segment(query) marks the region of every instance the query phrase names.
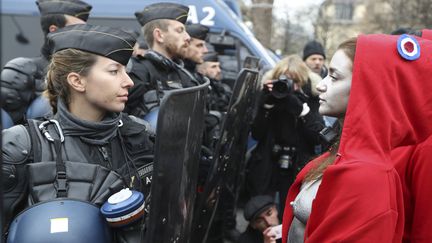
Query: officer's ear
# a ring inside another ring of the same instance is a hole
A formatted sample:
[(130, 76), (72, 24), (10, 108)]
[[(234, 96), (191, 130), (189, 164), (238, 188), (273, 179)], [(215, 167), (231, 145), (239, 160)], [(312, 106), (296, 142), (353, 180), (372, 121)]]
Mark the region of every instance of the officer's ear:
[(54, 32), (59, 28), (55, 25), (50, 25), (48, 29), (50, 33)]
[(72, 72), (67, 75), (67, 81), (70, 87), (77, 92), (81, 92), (80, 93), (85, 91), (85, 86), (86, 82), (83, 76), (75, 72)]
[(158, 43), (164, 43), (164, 35), (162, 30), (158, 28), (156, 28), (153, 30), (153, 34), (154, 40)]

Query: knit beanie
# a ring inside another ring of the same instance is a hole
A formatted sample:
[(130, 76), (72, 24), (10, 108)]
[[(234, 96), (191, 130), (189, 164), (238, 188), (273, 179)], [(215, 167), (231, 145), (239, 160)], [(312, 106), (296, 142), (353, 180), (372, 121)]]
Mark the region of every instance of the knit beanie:
[(313, 40), (313, 41), (308, 42), (305, 46), (303, 52), (303, 60), (305, 60), (310, 56), (314, 54), (317, 54), (322, 55), (326, 60), (326, 57), (323, 46), (318, 42)]

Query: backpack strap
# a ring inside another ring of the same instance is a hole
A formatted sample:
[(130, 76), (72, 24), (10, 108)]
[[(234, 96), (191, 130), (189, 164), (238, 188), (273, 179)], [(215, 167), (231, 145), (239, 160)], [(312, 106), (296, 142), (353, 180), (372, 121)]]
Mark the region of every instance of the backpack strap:
[[(32, 143), (33, 157), (33, 161), (38, 162), (42, 160), (42, 144), (40, 139), (43, 139), (41, 135), (50, 142), (53, 143), (55, 151), (56, 167), (56, 185), (57, 197), (67, 197), (67, 188), (66, 167), (62, 157), (61, 149), (64, 138), (62, 130), (57, 120), (51, 119), (43, 121), (39, 121), (30, 119), (28, 121), (28, 129), (31, 139)], [(55, 135), (49, 132), (54, 130), (56, 133)], [(53, 126), (55, 129), (48, 129), (49, 126)]]

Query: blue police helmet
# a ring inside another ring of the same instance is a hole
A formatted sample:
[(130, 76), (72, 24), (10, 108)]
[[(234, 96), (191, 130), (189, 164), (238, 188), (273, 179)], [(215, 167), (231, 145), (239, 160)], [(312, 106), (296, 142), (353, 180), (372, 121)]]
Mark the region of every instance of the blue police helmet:
[(33, 205), (22, 212), (12, 221), (7, 239), (7, 243), (22, 243), (26, 242), (39, 243), (53, 242), (60, 243), (108, 243), (112, 240), (110, 229), (100, 212), (98, 207), (90, 203), (83, 201), (71, 199), (58, 199), (50, 201), (44, 202)]
[(39, 96), (33, 100), (27, 109), (26, 113), (26, 117), (29, 119), (33, 119), (45, 117), (52, 115), (52, 110), (49, 101), (46, 97), (43, 96)]
[(2, 129), (6, 129), (11, 127), (15, 124), (14, 123), (11, 117), (5, 110), (1, 109), (1, 115)]
[(156, 131), (157, 126), (157, 122), (159, 110), (159, 107), (154, 107), (150, 112), (145, 115), (143, 119), (149, 123), (150, 124), (153, 131)]

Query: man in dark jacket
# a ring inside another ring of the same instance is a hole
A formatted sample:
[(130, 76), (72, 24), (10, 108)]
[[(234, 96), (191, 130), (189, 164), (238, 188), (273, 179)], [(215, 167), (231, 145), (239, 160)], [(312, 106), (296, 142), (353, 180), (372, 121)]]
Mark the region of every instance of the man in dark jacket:
[(130, 90), (129, 99), (126, 105), (126, 112), (142, 118), (154, 107), (158, 106), (165, 90), (191, 87), (199, 84), (192, 75), (184, 68), (182, 59), (185, 55), (190, 41), (190, 36), (186, 31), (185, 24), (188, 14), (189, 8), (180, 4), (172, 3), (156, 3), (145, 7), (143, 11), (135, 13), (138, 21), (141, 24), (144, 37), (149, 49), (142, 58), (139, 56), (132, 59), (132, 66), (129, 75), (136, 85)]
[(249, 200), (245, 206), (244, 211), (244, 216), (247, 221), (249, 221), (249, 224), (245, 232), (242, 233), (238, 242), (239, 243), (261, 243), (280, 242), (279, 238), (281, 229), (278, 229), (279, 222), (278, 213), (276, 206), (272, 197), (265, 195), (261, 195), (253, 197)]
[(226, 84), (221, 81), (222, 77), (221, 73), (220, 64), (217, 52), (207, 52), (203, 58), (203, 62), (197, 65), (197, 72), (209, 78), (211, 90), (210, 89), (209, 96), (210, 110), (215, 110), (221, 112), (226, 112), (229, 104), (232, 93), (232, 89)]
[(208, 27), (200, 24), (187, 24), (186, 29), (187, 33), (191, 36), (190, 42), (184, 57), (185, 68), (201, 83), (205, 82), (203, 74), (197, 73), (196, 66), (204, 62), (204, 56), (208, 51), (206, 44), (206, 40), (209, 29)]

